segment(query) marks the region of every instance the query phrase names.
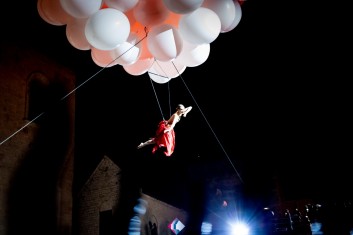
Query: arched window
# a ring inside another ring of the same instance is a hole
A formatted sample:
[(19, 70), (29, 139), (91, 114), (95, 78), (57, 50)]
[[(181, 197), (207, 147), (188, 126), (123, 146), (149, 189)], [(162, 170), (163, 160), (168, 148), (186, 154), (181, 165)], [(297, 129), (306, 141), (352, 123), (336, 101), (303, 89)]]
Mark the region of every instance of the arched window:
[(39, 72), (35, 72), (29, 75), (27, 82), (26, 109), (26, 119), (30, 121), (33, 120), (33, 122), (39, 124), (40, 122), (40, 118), (36, 119), (41, 113), (45, 112), (49, 105), (51, 101), (49, 91), (49, 81), (46, 76)]

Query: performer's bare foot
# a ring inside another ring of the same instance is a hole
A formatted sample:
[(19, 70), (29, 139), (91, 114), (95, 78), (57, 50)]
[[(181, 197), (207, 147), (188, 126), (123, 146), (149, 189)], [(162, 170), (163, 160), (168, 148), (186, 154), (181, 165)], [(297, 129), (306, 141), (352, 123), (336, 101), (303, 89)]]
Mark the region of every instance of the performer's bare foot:
[(137, 148), (138, 149), (142, 148), (144, 145), (144, 143), (140, 143)]

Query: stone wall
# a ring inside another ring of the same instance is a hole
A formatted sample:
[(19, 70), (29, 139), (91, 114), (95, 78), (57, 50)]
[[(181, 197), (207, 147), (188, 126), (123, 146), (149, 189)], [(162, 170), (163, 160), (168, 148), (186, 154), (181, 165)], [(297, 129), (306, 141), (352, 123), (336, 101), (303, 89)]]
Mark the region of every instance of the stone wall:
[[(187, 212), (181, 209), (177, 208), (173, 206), (151, 197), (143, 193), (140, 197), (146, 201), (146, 212), (141, 218), (141, 235), (155, 235), (160, 234), (171, 235), (175, 233), (170, 229), (169, 225), (176, 219), (180, 221), (185, 227), (188, 223), (189, 216)], [(154, 231), (154, 225), (156, 228), (156, 233), (152, 232)]]
[(119, 201), (119, 190), (121, 174), (120, 168), (112, 162), (109, 158), (105, 156), (95, 170), (80, 192), (78, 198), (78, 235), (99, 235), (100, 213), (106, 211), (111, 211), (111, 217)]
[[(63, 67), (41, 54), (30, 49), (3, 43), (0, 47), (1, 52), (0, 57), (0, 231), (0, 235), (29, 233), (42, 234), (70, 234), (72, 225), (72, 189), (74, 137), (74, 95), (57, 104), (61, 97), (74, 88), (75, 78), (71, 71)], [(33, 122), (34, 116), (29, 117), (30, 101), (30, 95), (39, 97), (34, 91), (30, 91), (29, 84), (35, 80), (42, 85), (43, 90), (50, 98), (43, 97), (42, 102), (48, 105), (53, 101), (49, 110), (42, 110), (42, 115), (38, 112), (38, 118)]]
[[(167, 227), (173, 220), (177, 218), (185, 225), (188, 219), (187, 213), (183, 210), (177, 208), (140, 192), (140, 196), (136, 198), (131, 191), (126, 192), (121, 189), (121, 178), (124, 173), (110, 158), (105, 156), (95, 170), (81, 191), (78, 198), (78, 218), (79, 224), (78, 235), (103, 235), (99, 232), (109, 230), (106, 234), (117, 234), (114, 229), (114, 224), (124, 223), (115, 216), (117, 208), (122, 208), (121, 204), (126, 202), (120, 198), (131, 196), (134, 202), (129, 212), (124, 215), (126, 217), (131, 214), (129, 221), (127, 230), (138, 232), (142, 235), (175, 234)], [(111, 216), (111, 224), (102, 222), (102, 212), (108, 212)], [(102, 226), (108, 226), (110, 229), (102, 228)], [(130, 193), (130, 195), (125, 195)]]

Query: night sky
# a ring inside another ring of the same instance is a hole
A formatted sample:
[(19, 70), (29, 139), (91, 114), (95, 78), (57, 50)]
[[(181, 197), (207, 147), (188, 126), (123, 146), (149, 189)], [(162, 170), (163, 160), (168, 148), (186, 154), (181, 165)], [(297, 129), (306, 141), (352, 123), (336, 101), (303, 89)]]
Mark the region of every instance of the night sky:
[[(65, 35), (65, 26), (56, 26), (48, 24), (39, 17), (35, 0), (26, 1), (20, 9), (8, 1), (9, 9), (14, 10), (14, 14), (1, 16), (3, 21), (7, 19), (2, 35), (4, 43), (26, 44), (46, 53), (55, 60), (71, 68), (77, 75), (77, 85), (83, 84), (76, 92), (76, 147), (80, 159), (76, 161), (82, 168), (82, 176), (78, 176), (78, 182), (82, 184), (103, 155), (107, 155), (119, 163), (135, 163), (138, 171), (151, 173), (155, 177), (170, 182), (179, 181), (183, 183), (203, 177), (209, 178), (220, 173), (212, 170), (200, 175), (198, 169), (205, 165), (224, 165), (224, 171), (236, 174), (233, 165), (246, 185), (250, 185), (257, 194), (267, 190), (264, 186), (275, 177), (279, 179), (285, 192), (292, 198), (328, 197), (339, 198), (352, 197), (347, 186), (352, 185), (349, 162), (352, 155), (351, 149), (350, 98), (348, 62), (339, 54), (344, 52), (345, 43), (332, 19), (328, 19), (326, 6), (318, 6), (313, 3), (292, 3), (248, 0), (242, 6), (242, 18), (238, 26), (232, 31), (220, 34), (211, 45), (210, 55), (206, 62), (196, 67), (190, 67), (178, 77), (165, 84), (151, 83), (148, 75), (134, 76), (128, 74), (119, 65), (103, 69), (93, 63), (89, 51), (80, 51), (69, 44)], [(152, 156), (150, 146), (140, 150), (136, 149), (137, 145), (152, 136), (158, 123), (163, 117), (168, 118), (179, 102), (194, 109), (176, 125), (176, 150), (168, 161), (158, 154)], [(163, 190), (163, 186), (159, 184), (157, 191)]]

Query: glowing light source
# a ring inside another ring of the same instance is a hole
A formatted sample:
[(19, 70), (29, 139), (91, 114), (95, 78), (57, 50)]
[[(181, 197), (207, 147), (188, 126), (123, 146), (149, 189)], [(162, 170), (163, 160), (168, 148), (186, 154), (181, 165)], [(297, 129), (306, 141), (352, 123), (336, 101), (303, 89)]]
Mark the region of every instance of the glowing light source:
[(233, 225), (232, 224), (232, 229), (231, 234), (234, 235), (248, 235), (249, 233), (249, 229), (247, 225), (243, 223), (239, 223), (241, 222), (237, 223)]

